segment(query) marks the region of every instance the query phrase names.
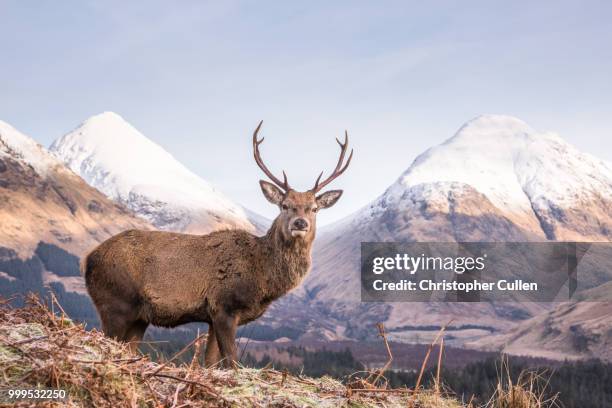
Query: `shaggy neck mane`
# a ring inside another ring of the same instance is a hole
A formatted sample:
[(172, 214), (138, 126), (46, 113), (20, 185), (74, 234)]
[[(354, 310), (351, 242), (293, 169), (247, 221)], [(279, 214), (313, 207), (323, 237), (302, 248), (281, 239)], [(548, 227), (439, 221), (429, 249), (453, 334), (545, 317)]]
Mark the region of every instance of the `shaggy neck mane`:
[(279, 218), (276, 218), (267, 233), (262, 239), (264, 244), (265, 250), (270, 256), (267, 257), (269, 263), (267, 271), (270, 275), (269, 278), (270, 288), (272, 292), (279, 291), (279, 296), (298, 285), (310, 269), (311, 261), (311, 252), (313, 238), (309, 241), (302, 239), (294, 239), (286, 240), (283, 235)]

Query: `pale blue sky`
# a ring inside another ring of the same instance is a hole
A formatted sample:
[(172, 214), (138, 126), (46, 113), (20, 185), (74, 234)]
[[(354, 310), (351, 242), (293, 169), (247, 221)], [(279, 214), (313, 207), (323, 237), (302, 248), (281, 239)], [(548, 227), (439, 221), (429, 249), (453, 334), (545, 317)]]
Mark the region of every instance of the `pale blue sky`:
[(385, 190), (421, 151), (450, 137), (466, 121), (484, 112), (516, 115), (537, 129), (556, 131), (575, 146), (612, 161), (612, 3), (588, 1), (371, 1), (367, 2), (205, 1), (0, 1), (0, 117), (45, 145), (92, 115), (108, 110), (117, 112), (201, 176), (244, 205), (269, 217), (277, 211), (262, 198), (257, 182), (261, 175), (251, 158), (250, 134), (260, 118), (264, 119), (262, 152), (273, 170), (286, 169), (293, 186), (308, 189), (320, 171), (332, 168), (338, 151), (334, 139), (348, 127), (356, 153), (351, 169), (333, 185), (347, 191), (336, 207), (321, 215), (323, 223), (337, 219), (363, 206)]

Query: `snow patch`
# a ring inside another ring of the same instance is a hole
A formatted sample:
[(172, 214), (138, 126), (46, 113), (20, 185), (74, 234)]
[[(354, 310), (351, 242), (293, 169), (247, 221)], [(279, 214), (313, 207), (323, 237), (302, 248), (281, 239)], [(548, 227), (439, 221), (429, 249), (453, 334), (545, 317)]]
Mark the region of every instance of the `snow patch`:
[(44, 147), (34, 141), (33, 139), (17, 130), (9, 124), (0, 120), (0, 156), (9, 157), (13, 159), (22, 161), (31, 166), (39, 175), (45, 175), (50, 168), (60, 165), (61, 167), (61, 162), (56, 159), (46, 151)]

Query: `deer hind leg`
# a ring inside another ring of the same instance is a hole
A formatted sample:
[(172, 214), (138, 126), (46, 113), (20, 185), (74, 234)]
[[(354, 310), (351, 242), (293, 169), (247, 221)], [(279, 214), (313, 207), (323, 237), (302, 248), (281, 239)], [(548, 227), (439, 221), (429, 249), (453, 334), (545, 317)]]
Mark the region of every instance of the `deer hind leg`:
[(111, 306), (103, 305), (98, 309), (102, 325), (102, 329), (106, 336), (125, 342), (135, 341), (140, 341), (148, 325), (149, 324), (138, 318), (132, 306), (126, 303), (121, 303), (117, 302)]
[(137, 321), (132, 323), (132, 325), (127, 329), (126, 336), (126, 341), (129, 342), (129, 346), (132, 352), (137, 352), (139, 343), (141, 342), (148, 326), (148, 323), (142, 320)]
[(213, 324), (211, 323), (208, 330), (207, 343), (205, 353), (205, 367), (211, 367), (217, 364), (220, 360), (220, 354), (218, 342), (215, 333)]
[(235, 339), (238, 323), (238, 316), (233, 316), (221, 311), (213, 319), (214, 329), (221, 355), (223, 359), (222, 364), (227, 368), (235, 368), (236, 356), (236, 348)]
[(130, 325), (130, 322), (120, 315), (105, 311), (100, 311), (100, 318), (102, 326), (102, 330), (107, 337), (113, 338), (120, 341), (128, 341), (127, 336), (128, 329)]

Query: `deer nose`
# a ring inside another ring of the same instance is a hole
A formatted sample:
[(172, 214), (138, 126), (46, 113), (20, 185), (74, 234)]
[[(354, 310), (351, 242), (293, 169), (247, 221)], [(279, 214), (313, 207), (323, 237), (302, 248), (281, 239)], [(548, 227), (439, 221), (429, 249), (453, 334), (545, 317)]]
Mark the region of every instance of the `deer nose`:
[(308, 223), (305, 219), (301, 218), (299, 218), (295, 220), (293, 224), (294, 228), (300, 230), (304, 230), (308, 227)]

